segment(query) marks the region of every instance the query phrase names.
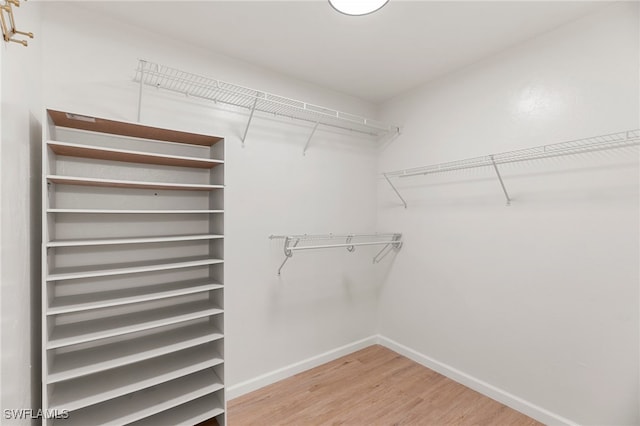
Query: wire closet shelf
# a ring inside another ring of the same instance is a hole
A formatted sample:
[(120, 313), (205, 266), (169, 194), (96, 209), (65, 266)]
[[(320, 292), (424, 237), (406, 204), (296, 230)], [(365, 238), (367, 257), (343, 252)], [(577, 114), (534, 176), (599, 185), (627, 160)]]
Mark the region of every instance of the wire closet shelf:
[(341, 235), (331, 234), (309, 235), (310, 234), (292, 235), (271, 235), (268, 239), (280, 239), (284, 240), (284, 250), (285, 258), (278, 270), (278, 275), (280, 275), (282, 269), (286, 263), (293, 255), (293, 251), (310, 250), (332, 248), (346, 248), (349, 252), (353, 252), (357, 246), (364, 246), (381, 245), (385, 246), (373, 257), (373, 263), (378, 263), (394, 249), (397, 250), (402, 247), (402, 234), (398, 233), (376, 233), (374, 234), (345, 234)]
[(139, 121), (143, 85), (164, 89), (193, 97), (243, 108), (250, 110), (250, 118), (242, 138), (243, 144), (251, 120), (255, 111), (306, 121), (314, 124), (312, 135), (320, 124), (377, 137), (392, 133), (399, 133), (399, 127), (390, 125), (374, 120), (293, 99), (259, 90), (249, 88), (192, 73), (140, 59), (134, 80), (140, 84), (140, 90), (138, 116)]
[(448, 162), (382, 173), (384, 177), (406, 208), (406, 202), (392, 182), (391, 178), (402, 178), (482, 167), (492, 167), (495, 171), (507, 200), (507, 205), (510, 204), (510, 199), (497, 165), (562, 156), (581, 154), (585, 153), (629, 147), (640, 144), (640, 129), (632, 130), (591, 137), (558, 143), (470, 158)]

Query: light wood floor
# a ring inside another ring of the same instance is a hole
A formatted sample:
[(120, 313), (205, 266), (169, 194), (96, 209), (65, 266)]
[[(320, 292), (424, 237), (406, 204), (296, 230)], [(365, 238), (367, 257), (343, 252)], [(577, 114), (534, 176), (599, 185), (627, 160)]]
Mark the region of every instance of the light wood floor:
[(273, 425), (421, 425), (513, 425), (538, 426), (538, 422), (379, 345), (374, 345), (359, 351), (232, 400), (228, 404), (228, 426)]

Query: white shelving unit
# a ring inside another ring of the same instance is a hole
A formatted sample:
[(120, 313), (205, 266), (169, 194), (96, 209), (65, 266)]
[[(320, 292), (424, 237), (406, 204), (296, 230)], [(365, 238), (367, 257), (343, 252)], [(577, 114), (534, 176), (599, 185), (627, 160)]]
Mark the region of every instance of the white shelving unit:
[(45, 419), (43, 425), (193, 424), (213, 418), (221, 425), (226, 424), (224, 378), (224, 142), (222, 138), (157, 128), (63, 112), (47, 110), (44, 134), (43, 157), (42, 397), (44, 410), (69, 410), (69, 418)]
[(609, 134), (596, 136), (512, 151), (504, 152), (488, 155), (400, 170), (385, 172), (383, 176), (406, 208), (407, 204), (397, 187), (392, 183), (392, 179), (413, 177), (483, 167), (492, 168), (495, 172), (506, 200), (506, 204), (510, 205), (511, 201), (498, 166), (506, 164), (550, 158), (632, 147), (640, 144), (640, 129), (635, 129)]
[(143, 86), (149, 86), (182, 94), (193, 97), (242, 108), (249, 110), (249, 118), (242, 137), (242, 143), (244, 144), (250, 125), (256, 111), (273, 115), (291, 118), (311, 123), (313, 126), (303, 151), (305, 153), (313, 136), (319, 125), (351, 131), (361, 134), (377, 137), (401, 132), (399, 127), (349, 113), (343, 112), (255, 89), (245, 87), (144, 60), (140, 60), (136, 72), (134, 80), (140, 84), (138, 108), (138, 120), (140, 120), (143, 94)]

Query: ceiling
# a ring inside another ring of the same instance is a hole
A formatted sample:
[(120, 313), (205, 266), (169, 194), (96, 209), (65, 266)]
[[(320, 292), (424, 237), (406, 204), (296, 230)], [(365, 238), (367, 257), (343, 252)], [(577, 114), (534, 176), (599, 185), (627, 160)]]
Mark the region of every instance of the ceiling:
[(237, 1), (197, 1), (85, 2), (82, 6), (152, 31), (249, 62), (289, 76), (376, 103), (387, 99), (589, 13), (603, 4), (591, 1), (424, 1), (392, 0), (378, 12), (367, 16), (353, 17), (339, 14), (324, 0), (272, 1)]

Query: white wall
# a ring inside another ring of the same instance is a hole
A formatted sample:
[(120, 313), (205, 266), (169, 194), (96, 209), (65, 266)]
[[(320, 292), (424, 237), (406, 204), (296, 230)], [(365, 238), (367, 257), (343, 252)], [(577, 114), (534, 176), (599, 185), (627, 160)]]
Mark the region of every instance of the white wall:
[[(38, 347), (40, 325), (39, 314), (30, 308), (39, 306), (40, 270), (40, 234), (39, 217), (40, 195), (40, 170), (39, 157), (41, 142), (41, 88), (40, 84), (41, 58), (40, 5), (29, 3), (23, 5), (16, 13), (16, 19), (22, 30), (35, 32), (36, 38), (26, 48), (18, 44), (2, 42), (0, 46), (2, 98), (1, 121), (0, 181), (1, 185), (0, 210), (1, 221), (0, 234), (0, 328), (2, 344), (0, 408), (5, 409), (37, 409), (39, 404), (40, 361), (38, 353), (31, 350)], [(29, 424), (29, 420), (6, 420), (7, 425)]]
[[(268, 239), (269, 234), (371, 232), (376, 224), (376, 190), (377, 152), (370, 140), (319, 129), (305, 157), (301, 153), (312, 126), (286, 120), (282, 121), (256, 114), (243, 149), (239, 140), (248, 118), (248, 111), (227, 110), (208, 103), (156, 91), (147, 87), (143, 97), (142, 123), (224, 136), (226, 140), (226, 201), (225, 281), (227, 382), (232, 386), (374, 334), (379, 273), (389, 266), (388, 260), (372, 269), (371, 260), (376, 248), (358, 250), (353, 255), (341, 250), (298, 254), (285, 266), (281, 279), (275, 274), (283, 258), (282, 241), (273, 242)], [(68, 4), (44, 8), (43, 97), (47, 107), (132, 121), (136, 119), (138, 85), (133, 80), (137, 60), (141, 58), (200, 74), (363, 115), (372, 114), (372, 106), (361, 101), (301, 82), (297, 82), (224, 56), (216, 55), (146, 32)]]
[[(485, 382), (524, 407), (543, 420), (558, 423), (564, 418), (581, 424), (638, 425), (639, 248), (638, 151), (634, 149), (502, 166), (502, 173), (514, 202), (508, 208), (493, 170), (473, 170), (396, 180), (409, 205), (406, 211), (385, 182), (379, 180), (379, 227), (404, 232), (405, 243), (381, 292), (378, 316), (380, 334), (446, 366), (443, 371), (457, 371), (478, 384)], [(382, 118), (405, 125), (402, 137), (381, 152), (380, 171), (389, 171), (639, 128), (639, 72), (638, 3), (608, 5), (594, 13), (383, 104)]]
[[(258, 116), (242, 149), (239, 142), (248, 114), (146, 90), (142, 123), (222, 135), (227, 139), (226, 256), (227, 380), (232, 386), (377, 333), (510, 393), (560, 417), (587, 424), (638, 424), (638, 181), (637, 150), (507, 166), (503, 172), (514, 203), (506, 208), (497, 182), (489, 169), (400, 181), (410, 208), (403, 209), (383, 181), (376, 182), (376, 173), (638, 127), (638, 4), (615, 5), (388, 102), (379, 110), (385, 119), (405, 125), (401, 138), (380, 152), (380, 164), (365, 139), (319, 130), (306, 157), (300, 154), (311, 127)], [(132, 121), (136, 119), (137, 87), (132, 81), (138, 57), (370, 117), (374, 111), (372, 105), (113, 21), (68, 4), (42, 5), (42, 29), (35, 3), (21, 8), (21, 22), (38, 37), (27, 50), (17, 45), (2, 45), (2, 175), (2, 266), (2, 408), (36, 407), (39, 390), (37, 352), (32, 344), (30, 305), (39, 306), (38, 215), (40, 118), (44, 106)], [(403, 231), (406, 243), (393, 264), (390, 256), (380, 265), (370, 266), (372, 251), (301, 253), (287, 264), (280, 279), (274, 274), (282, 259), (281, 245), (266, 238), (273, 233), (357, 232), (375, 230)]]

